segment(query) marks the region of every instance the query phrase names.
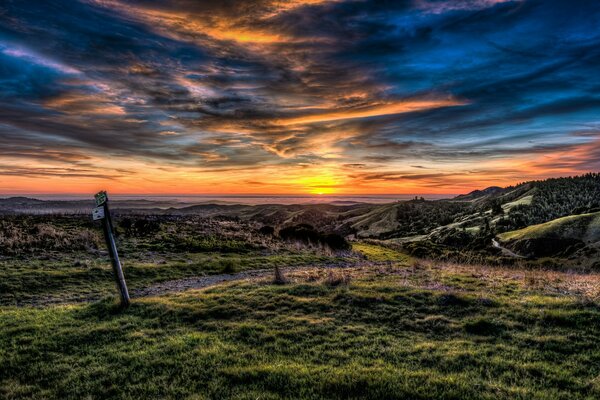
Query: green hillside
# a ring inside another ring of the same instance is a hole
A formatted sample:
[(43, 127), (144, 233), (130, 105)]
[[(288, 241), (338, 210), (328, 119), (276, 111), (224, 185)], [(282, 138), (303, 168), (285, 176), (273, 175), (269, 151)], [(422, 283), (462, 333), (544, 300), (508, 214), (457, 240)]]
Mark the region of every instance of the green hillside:
[(503, 242), (526, 239), (556, 238), (567, 239), (576, 239), (587, 243), (600, 241), (600, 212), (569, 216), (556, 219), (545, 223), (529, 226), (525, 228), (513, 231), (502, 233), (497, 236)]
[(532, 225), (522, 229), (498, 234), (497, 238), (502, 245), (522, 255), (536, 257), (543, 256), (570, 255), (578, 251), (585, 251), (590, 254), (595, 253), (595, 249), (600, 242), (600, 212), (596, 212), (559, 218), (542, 224)]

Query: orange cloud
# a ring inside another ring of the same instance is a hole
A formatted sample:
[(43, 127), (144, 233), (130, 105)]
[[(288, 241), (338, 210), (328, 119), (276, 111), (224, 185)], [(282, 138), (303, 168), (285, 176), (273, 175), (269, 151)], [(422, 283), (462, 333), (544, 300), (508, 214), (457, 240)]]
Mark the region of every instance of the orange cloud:
[(441, 99), (437, 100), (411, 100), (388, 103), (357, 109), (352, 109), (336, 111), (331, 111), (317, 114), (278, 120), (278, 124), (287, 125), (306, 124), (350, 119), (363, 118), (420, 111), (444, 107), (458, 106), (467, 104), (466, 102), (453, 99)]
[[(200, 36), (208, 36), (213, 39), (231, 41), (246, 44), (270, 44), (294, 41), (294, 38), (279, 32), (271, 31), (265, 28), (257, 28), (255, 20), (251, 26), (244, 26), (243, 21), (246, 15), (229, 15), (225, 16), (207, 13), (199, 16), (193, 13), (175, 11), (136, 5), (128, 4), (118, 0), (91, 0), (90, 2), (125, 13), (131, 18), (137, 19), (158, 30), (162, 34), (179, 39), (186, 39), (181, 35), (188, 35), (188, 40)], [(278, 2), (276, 7), (271, 7), (271, 14), (291, 9), (300, 5), (302, 2), (292, 2), (286, 5)], [(320, 2), (312, 0), (314, 4)], [(266, 16), (270, 15), (265, 11)]]
[(101, 95), (79, 93), (67, 93), (47, 100), (44, 104), (45, 107), (55, 109), (67, 114), (83, 115), (87, 114), (100, 115), (115, 115), (122, 116), (126, 114), (125, 110), (121, 106), (110, 101), (105, 97)]

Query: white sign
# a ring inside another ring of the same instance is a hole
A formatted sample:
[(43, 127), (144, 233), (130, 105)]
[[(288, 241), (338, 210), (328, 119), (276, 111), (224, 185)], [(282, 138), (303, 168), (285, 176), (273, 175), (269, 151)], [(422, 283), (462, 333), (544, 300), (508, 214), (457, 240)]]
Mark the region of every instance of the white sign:
[(104, 207), (102, 206), (101, 206), (94, 208), (92, 211), (93, 220), (97, 220), (105, 218)]

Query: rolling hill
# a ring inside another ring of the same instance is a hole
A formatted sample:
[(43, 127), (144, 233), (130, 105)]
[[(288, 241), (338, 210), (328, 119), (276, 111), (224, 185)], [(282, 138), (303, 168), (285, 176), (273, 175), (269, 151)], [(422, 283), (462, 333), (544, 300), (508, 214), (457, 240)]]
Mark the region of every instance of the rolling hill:
[(518, 230), (502, 233), (497, 236), (499, 243), (521, 255), (532, 257), (569, 255), (586, 248), (588, 252), (600, 245), (600, 212), (573, 215), (556, 219), (545, 223), (529, 226)]

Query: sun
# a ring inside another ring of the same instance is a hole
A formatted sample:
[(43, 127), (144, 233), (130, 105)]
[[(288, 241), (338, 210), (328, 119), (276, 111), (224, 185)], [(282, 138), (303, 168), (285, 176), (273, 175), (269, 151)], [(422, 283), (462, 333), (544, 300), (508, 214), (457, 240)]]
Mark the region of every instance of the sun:
[(318, 196), (334, 194), (340, 184), (333, 174), (323, 173), (317, 175), (307, 176), (299, 178), (296, 182), (298, 186), (302, 188), (302, 191), (306, 192), (312, 195), (318, 195)]

